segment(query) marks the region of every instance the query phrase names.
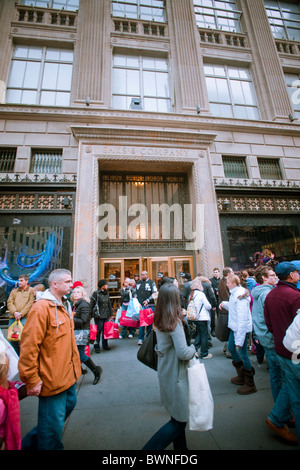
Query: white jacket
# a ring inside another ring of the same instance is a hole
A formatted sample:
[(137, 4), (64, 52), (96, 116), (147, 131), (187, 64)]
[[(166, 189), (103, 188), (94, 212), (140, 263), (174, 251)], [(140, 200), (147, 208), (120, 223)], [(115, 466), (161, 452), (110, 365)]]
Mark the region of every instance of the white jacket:
[[(239, 346), (243, 346), (245, 339), (246, 334), (252, 331), (252, 319), (250, 309), (250, 295), (244, 297), (246, 293), (246, 289), (240, 286), (236, 286), (234, 289), (230, 290), (230, 294), (229, 301), (225, 302), (222, 302), (224, 308), (229, 312), (228, 319), (228, 326), (234, 333), (234, 337), (235, 345)], [(239, 299), (240, 295), (244, 298)]]
[(297, 356), (300, 352), (300, 309), (297, 309), (297, 314), (293, 321), (286, 331), (286, 332), (285, 336), (283, 340), (283, 344), (287, 350), (288, 349), (291, 353), (296, 353)]
[(207, 299), (206, 295), (201, 291), (199, 290), (194, 290), (194, 292), (193, 299), (198, 312), (201, 310), (200, 314), (199, 321), (209, 321), (211, 320), (210, 315), (211, 305)]

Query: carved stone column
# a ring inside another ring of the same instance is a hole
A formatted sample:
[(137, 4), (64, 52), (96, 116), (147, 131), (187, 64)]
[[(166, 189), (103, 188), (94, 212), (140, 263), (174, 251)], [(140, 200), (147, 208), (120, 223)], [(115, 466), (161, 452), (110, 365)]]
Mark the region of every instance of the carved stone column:
[(189, 0), (173, 0), (167, 3), (168, 8), (168, 19), (172, 54), (175, 64), (175, 68), (174, 73), (178, 74), (178, 82), (180, 85), (180, 91), (181, 111), (195, 113), (198, 104), (202, 111), (209, 112), (209, 105), (207, 96), (203, 64), (200, 48), (200, 40), (194, 15), (192, 2)]
[(8, 0), (1, 0), (0, 3), (0, 103), (2, 97), (5, 90), (5, 83), (9, 66), (11, 54), (11, 39), (9, 34), (11, 27), (11, 21), (13, 21), (15, 12), (15, 3)]
[(108, 21), (105, 21), (106, 4), (106, 0), (81, 0), (78, 18), (78, 32), (77, 51), (79, 55), (78, 65), (77, 95), (74, 100), (81, 100), (85, 101), (88, 96), (91, 102), (95, 101), (98, 105), (104, 102), (103, 93), (103, 84), (104, 56), (105, 38)]
[(245, 14), (243, 18), (252, 51), (255, 67), (253, 73), (256, 79), (256, 88), (260, 96), (262, 118), (270, 120), (281, 120), (285, 118), (288, 120), (289, 113), (293, 113), (293, 109), (291, 105), (283, 72), (273, 36), (270, 27), (263, 0), (240, 0), (242, 9)]

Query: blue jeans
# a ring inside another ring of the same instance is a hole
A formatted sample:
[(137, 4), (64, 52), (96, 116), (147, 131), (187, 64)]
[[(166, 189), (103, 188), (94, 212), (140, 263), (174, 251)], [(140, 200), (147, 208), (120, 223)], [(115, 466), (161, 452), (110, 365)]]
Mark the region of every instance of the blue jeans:
[(247, 348), (249, 334), (246, 334), (245, 338), (244, 343), (240, 349), (239, 347), (239, 352), (237, 351), (236, 346), (234, 340), (234, 332), (230, 329), (229, 337), (227, 345), (227, 347), (232, 356), (233, 361), (238, 362), (242, 361), (244, 369), (249, 370), (253, 369), (252, 368), (251, 363), (248, 355)]
[(280, 365), (285, 375), (285, 379), (292, 409), (295, 421), (298, 438), (300, 441), (300, 363), (294, 365), (293, 361), (287, 358), (277, 355)]
[(83, 345), (78, 345), (77, 347), (79, 352), (80, 360), (83, 364), (84, 363), (90, 358), (85, 354), (85, 346)]
[(38, 425), (25, 436), (22, 442), (22, 450), (63, 450), (62, 435), (65, 421), (74, 409), (77, 401), (76, 384), (75, 384), (65, 391), (55, 395), (47, 397), (43, 397), (39, 396), (38, 421)]
[(275, 349), (269, 349), (265, 347), (265, 352), (269, 367), (270, 382), (272, 394), (275, 403), (282, 387), (284, 380), (284, 374), (280, 366), (277, 354), (276, 355)]
[(201, 348), (201, 358), (206, 357), (208, 354), (208, 321), (195, 321), (194, 323), (196, 327), (196, 335), (195, 339), (194, 344), (196, 351), (200, 348)]
[(162, 450), (166, 448), (172, 441), (173, 443), (174, 450), (187, 450), (186, 439), (185, 432), (186, 422), (180, 422), (171, 417), (171, 420), (159, 429), (153, 436), (145, 445), (142, 450)]
[[(145, 327), (143, 326), (141, 327), (140, 325), (139, 329), (139, 333), (138, 340), (144, 341), (145, 331)], [(152, 329), (153, 324), (146, 326), (146, 337), (148, 336)], [(151, 308), (154, 313), (154, 307), (149, 305), (148, 308)]]

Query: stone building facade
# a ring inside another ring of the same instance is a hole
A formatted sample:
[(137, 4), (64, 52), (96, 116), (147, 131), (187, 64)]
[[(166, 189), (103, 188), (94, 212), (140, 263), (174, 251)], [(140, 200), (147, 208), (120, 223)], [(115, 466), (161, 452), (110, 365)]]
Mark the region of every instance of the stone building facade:
[(201, 273), (211, 277), (213, 268), (230, 264), (235, 270), (251, 265), (255, 253), (270, 249), (278, 259), (299, 259), (300, 241), (300, 157), (300, 11), (299, 2), (252, 0), (176, 0), (128, 1), (94, 0), (26, 1), (2, 0), (0, 4), (0, 244), (3, 279), (12, 284), (19, 272), (30, 271), (33, 282), (42, 278), (38, 269), (44, 252), (49, 258), (49, 266), (71, 268), (75, 280), (82, 280), (89, 293), (95, 288), (99, 278), (107, 277), (112, 293), (117, 293), (125, 277), (145, 269), (158, 282), (163, 274), (181, 277), (184, 272)]

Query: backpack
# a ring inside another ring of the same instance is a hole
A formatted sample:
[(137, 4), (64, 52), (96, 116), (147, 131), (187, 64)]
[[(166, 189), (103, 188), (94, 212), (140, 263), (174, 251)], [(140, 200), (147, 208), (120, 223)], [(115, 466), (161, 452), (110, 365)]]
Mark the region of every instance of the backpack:
[(195, 321), (199, 320), (200, 314), (200, 312), (203, 306), (203, 304), (201, 308), (198, 313), (198, 311), (197, 308), (193, 299), (194, 291), (192, 291), (190, 297), (190, 301), (187, 308), (187, 314), (186, 316), (188, 321)]

